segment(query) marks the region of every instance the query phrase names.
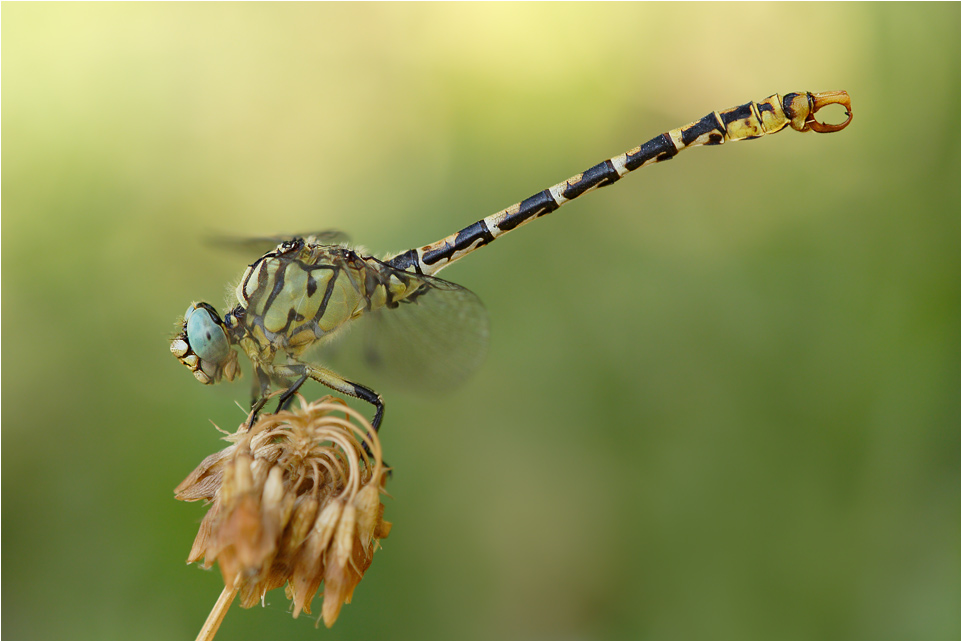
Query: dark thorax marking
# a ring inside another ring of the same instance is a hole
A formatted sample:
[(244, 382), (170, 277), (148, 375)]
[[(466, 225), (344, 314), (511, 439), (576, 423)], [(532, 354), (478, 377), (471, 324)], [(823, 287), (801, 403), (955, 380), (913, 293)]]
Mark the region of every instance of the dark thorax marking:
[(318, 269), (330, 269), (332, 273), (331, 277), (328, 279), (327, 284), (323, 298), (313, 319), (313, 323), (318, 323), (326, 312), (331, 297), (334, 291), (335, 284), (339, 276), (339, 268), (332, 266), (318, 266)]

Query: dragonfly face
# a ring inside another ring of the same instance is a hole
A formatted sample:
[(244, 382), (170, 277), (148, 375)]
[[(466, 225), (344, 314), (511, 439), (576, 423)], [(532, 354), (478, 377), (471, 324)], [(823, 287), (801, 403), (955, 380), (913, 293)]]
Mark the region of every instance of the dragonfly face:
[(224, 378), (231, 381), (240, 375), (236, 352), (232, 348), (233, 342), (225, 324), (212, 306), (206, 303), (193, 303), (186, 311), (182, 324), (182, 330), (171, 343), (171, 351), (194, 375), (197, 380), (205, 384), (213, 384)]

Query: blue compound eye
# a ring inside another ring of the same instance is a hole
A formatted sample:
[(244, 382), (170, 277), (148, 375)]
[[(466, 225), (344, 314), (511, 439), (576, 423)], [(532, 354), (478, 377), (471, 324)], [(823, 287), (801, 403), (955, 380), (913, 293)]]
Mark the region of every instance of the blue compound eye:
[(195, 308), (191, 307), (185, 316), (186, 324), (186, 332), (189, 343), (194, 352), (202, 361), (214, 364), (221, 364), (226, 360), (230, 351), (230, 345), (225, 332), (217, 323), (208, 311), (202, 308)]

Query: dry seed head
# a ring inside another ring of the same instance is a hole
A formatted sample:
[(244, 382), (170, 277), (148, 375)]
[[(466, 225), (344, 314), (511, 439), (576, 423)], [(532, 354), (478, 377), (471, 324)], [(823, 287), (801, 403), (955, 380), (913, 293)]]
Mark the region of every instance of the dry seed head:
[(309, 404), (300, 398), (300, 409), (262, 416), (248, 431), (246, 422), (224, 438), (232, 445), (208, 457), (176, 488), (176, 498), (187, 501), (206, 500), (211, 503), (189, 554), (188, 563), (203, 559), (203, 567), (219, 564), (226, 587), (239, 593), (242, 606), (249, 607), (263, 600), (266, 591), (285, 585), (288, 597), (292, 599), (295, 618), (302, 611), (308, 613), (314, 596), (324, 582), (323, 620), (330, 628), (368, 567), (381, 538), (386, 537), (391, 525), (382, 519), (381, 488), (385, 475), (380, 444), (369, 422), (338, 399), (327, 397)]

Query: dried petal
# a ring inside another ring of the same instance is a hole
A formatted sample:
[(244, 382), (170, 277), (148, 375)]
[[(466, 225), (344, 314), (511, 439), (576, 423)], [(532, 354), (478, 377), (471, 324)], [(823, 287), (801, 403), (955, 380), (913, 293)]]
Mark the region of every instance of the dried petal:
[(221, 487), (223, 476), (223, 470), (218, 470), (204, 476), (197, 482), (185, 488), (174, 497), (183, 501), (199, 501), (203, 500), (207, 501), (211, 500), (215, 497), (217, 490)]
[(366, 546), (373, 535), (379, 519), (380, 495), (380, 489), (373, 481), (365, 485), (355, 498), (353, 503), (357, 509), (358, 531), (360, 537), (360, 541)]
[(357, 510), (353, 504), (349, 503), (345, 505), (332, 542), (326, 557), (324, 602), (322, 608), (322, 615), (326, 626), (330, 628), (338, 616), (342, 605), (349, 600), (355, 584), (353, 574), (349, 564), (355, 544), (357, 521)]
[(255, 456), (255, 457), (251, 467), (254, 486), (259, 488), (263, 488), (267, 481), (268, 474), (273, 469), (273, 462), (272, 462), (265, 458), (260, 458)]
[(317, 500), (308, 496), (302, 496), (297, 498), (291, 518), (288, 524), (289, 532), (285, 534), (283, 541), (283, 554), (288, 555), (293, 558), (304, 543), (311, 531), (316, 517), (319, 504)]
[(322, 510), (314, 524), (313, 530), (317, 532), (320, 542), (321, 549), (325, 550), (333, 537), (341, 517), (345, 504), (342, 500), (335, 500), (325, 506)]
[(193, 545), (187, 560), (188, 564), (195, 562), (206, 555), (208, 547), (210, 543), (212, 529), (213, 525), (216, 520), (219, 513), (219, 504), (215, 501), (209, 509), (202, 521)]
[(205, 458), (175, 489), (175, 498), (180, 499), (184, 499), (179, 495), (188, 488), (194, 485), (203, 477), (213, 469), (221, 467), (224, 461), (230, 457), (234, 448), (235, 447), (231, 446), (221, 451), (212, 454)]
[(253, 459), (249, 452), (243, 452), (238, 453), (233, 462), (234, 476), (234, 486), (237, 494), (242, 494), (251, 492), (255, 488), (252, 469)]
[(257, 567), (271, 548), (271, 542), (265, 541), (260, 508), (257, 498), (247, 495), (240, 498), (238, 502), (231, 510), (220, 525), (218, 535), (218, 544), (222, 545), (224, 549), (233, 549), (233, 553), (236, 557), (237, 568), (232, 570), (236, 572)]

